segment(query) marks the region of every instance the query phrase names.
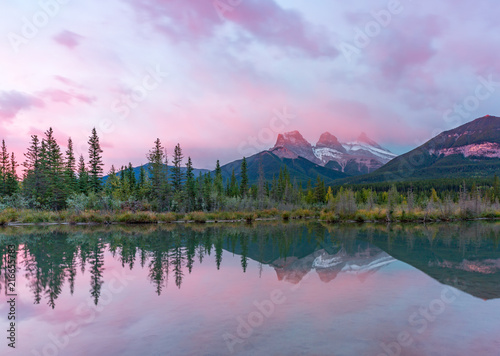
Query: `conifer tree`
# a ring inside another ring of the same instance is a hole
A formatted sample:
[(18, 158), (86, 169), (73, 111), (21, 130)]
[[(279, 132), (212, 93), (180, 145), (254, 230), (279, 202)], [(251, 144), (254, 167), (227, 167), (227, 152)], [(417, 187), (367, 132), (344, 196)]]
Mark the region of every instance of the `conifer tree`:
[(126, 170), (126, 175), (130, 194), (134, 194), (135, 193), (137, 189), (137, 185), (134, 168), (133, 167), (131, 162), (129, 162), (129, 164)]
[(8, 174), (10, 170), (10, 165), (9, 154), (6, 147), (5, 140), (2, 140), (2, 145), (0, 155), (0, 196), (8, 194), (7, 193), (7, 186)]
[(40, 168), (40, 142), (37, 135), (31, 135), (31, 143), (24, 155), (26, 159), (23, 165), (24, 167), (23, 182), (22, 186), (24, 195), (35, 199), (35, 202), (39, 200), (40, 187), (42, 183), (42, 178)]
[(188, 157), (188, 161), (186, 164), (186, 201), (187, 205), (186, 207), (188, 211), (194, 210), (196, 194), (195, 187), (196, 189), (195, 182), (195, 178), (194, 176), (192, 162), (190, 157)]
[(232, 173), (232, 174), (228, 183), (227, 188), (227, 195), (231, 197), (237, 197), (239, 193), (239, 189), (234, 170), (233, 168)]
[(259, 201), (263, 200), (263, 199), (265, 195), (265, 181), (264, 172), (262, 164), (262, 162), (260, 159), (259, 163), (258, 174), (257, 193), (257, 198)]
[(241, 165), (240, 175), (241, 175), (240, 189), (240, 193), (241, 197), (245, 197), (248, 191), (248, 179), (247, 166), (247, 162), (245, 157), (244, 156)]
[(60, 148), (54, 136), (53, 129), (49, 128), (45, 133), (45, 136), (42, 141), (40, 156), (40, 166), (44, 182), (42, 186), (42, 203), (48, 207), (55, 210), (61, 209), (65, 206), (67, 196), (64, 183), (64, 164)]
[(158, 199), (161, 197), (163, 190), (163, 186), (166, 182), (167, 179), (165, 166), (163, 161), (166, 160), (166, 155), (163, 147), (159, 138), (157, 138), (154, 143), (154, 148), (147, 153), (147, 158), (149, 162), (149, 170), (151, 181), (152, 194)]
[(323, 203), (325, 202), (326, 192), (324, 181), (321, 179), (319, 175), (318, 174), (316, 185), (314, 191), (314, 197), (316, 202), (319, 203)]
[(118, 190), (119, 186), (119, 179), (115, 168), (113, 164), (108, 174), (108, 177), (105, 184), (105, 191), (108, 196), (114, 196), (114, 193)]
[(18, 164), (15, 158), (15, 154), (13, 152), (11, 155), (10, 168), (9, 172), (7, 174), (7, 195), (11, 195), (17, 193), (17, 192), (19, 188), (19, 179), (17, 175), (17, 170)]
[(203, 186), (203, 199), (205, 206), (203, 207), (207, 210), (211, 210), (212, 209), (213, 203), (211, 199), (211, 193), (213, 189), (213, 184), (210, 172), (209, 172), (204, 175)]
[(215, 172), (214, 185), (215, 191), (216, 191), (218, 195), (222, 195), (224, 190), (222, 173), (220, 165), (219, 160), (217, 160)]
[(100, 146), (99, 137), (97, 136), (97, 132), (94, 127), (88, 142), (89, 146), (89, 168), (88, 172), (89, 180), (89, 187), (90, 191), (95, 192), (99, 192), (102, 187), (102, 181), (101, 181), (103, 173), (102, 150)]
[(83, 155), (80, 155), (78, 167), (78, 187), (80, 192), (84, 194), (88, 194), (89, 190), (89, 178), (88, 173)]
[(183, 174), (181, 168), (183, 156), (180, 144), (178, 144), (175, 146), (173, 158), (172, 164), (173, 162), (173, 167), (171, 168), (172, 178), (172, 184), (174, 192), (177, 193), (181, 191), (182, 187)]
[(67, 149), (65, 153), (66, 154), (65, 161), (65, 173), (66, 185), (69, 195), (78, 191), (78, 184), (76, 175), (75, 170), (76, 172), (76, 160), (74, 154), (73, 143), (71, 138), (68, 138), (68, 144)]

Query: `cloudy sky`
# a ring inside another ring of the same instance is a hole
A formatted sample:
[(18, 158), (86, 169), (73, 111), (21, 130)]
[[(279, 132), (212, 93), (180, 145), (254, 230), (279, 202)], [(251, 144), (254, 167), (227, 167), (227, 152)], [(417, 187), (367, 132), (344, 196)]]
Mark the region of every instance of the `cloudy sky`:
[(500, 98), (500, 64), (495, 53), (500, 44), (498, 15), (500, 4), (495, 0), (461, 1), (361, 0), (357, 1), (305, 0), (66, 0), (19, 1), (0, 3), (0, 71), (0, 136), (21, 161), (31, 134), (41, 134), (52, 126), (62, 147), (71, 136), (78, 152), (86, 154), (86, 142), (92, 128), (97, 127), (103, 145), (106, 167), (132, 162), (135, 166), (146, 162), (145, 154), (158, 136), (170, 152), (178, 141), (198, 168), (213, 168), (216, 158), (224, 163), (272, 146), (278, 132), (298, 130), (314, 144), (322, 132), (329, 131), (343, 141), (353, 139), (362, 132), (396, 153), (403, 153), (442, 131), (487, 114), (497, 115)]

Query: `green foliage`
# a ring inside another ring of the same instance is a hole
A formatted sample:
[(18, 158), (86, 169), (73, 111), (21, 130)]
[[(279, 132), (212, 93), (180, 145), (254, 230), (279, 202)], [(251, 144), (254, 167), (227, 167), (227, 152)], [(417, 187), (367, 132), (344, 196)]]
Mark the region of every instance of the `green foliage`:
[(248, 181), (247, 162), (245, 157), (244, 157), (241, 164), (240, 177), (241, 177), (240, 188), (240, 195), (241, 197), (245, 197), (247, 195), (248, 191)]
[(97, 135), (97, 131), (93, 127), (91, 135), (88, 142), (89, 146), (89, 159), (88, 182), (90, 191), (96, 193), (102, 190), (102, 186), (103, 164), (101, 155), (103, 152), (100, 146), (99, 138)]
[(179, 193), (182, 189), (182, 183), (184, 176), (181, 169), (183, 157), (182, 150), (179, 143), (174, 148), (173, 162), (173, 166), (171, 169), (172, 185), (174, 193)]

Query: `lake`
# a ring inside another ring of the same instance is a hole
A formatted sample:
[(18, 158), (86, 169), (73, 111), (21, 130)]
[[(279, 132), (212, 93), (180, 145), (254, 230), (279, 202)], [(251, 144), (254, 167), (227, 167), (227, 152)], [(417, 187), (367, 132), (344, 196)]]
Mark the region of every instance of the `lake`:
[[(2, 338), (0, 355), (340, 355), (500, 355), (500, 224), (483, 222), (421, 225), (324, 225), (318, 222), (302, 223), (260, 222), (255, 224), (156, 225), (8, 227), (0, 229), (0, 248), (2, 252), (0, 293), (5, 300), (0, 307)], [(15, 297), (8, 296), (8, 254), (15, 246), (16, 258)], [(14, 297), (15, 349), (8, 347), (9, 314)]]

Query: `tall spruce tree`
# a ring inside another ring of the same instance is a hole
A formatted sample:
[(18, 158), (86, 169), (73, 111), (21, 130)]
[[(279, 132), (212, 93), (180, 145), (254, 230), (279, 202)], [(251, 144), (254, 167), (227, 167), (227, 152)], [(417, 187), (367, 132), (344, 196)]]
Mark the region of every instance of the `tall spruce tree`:
[(262, 164), (262, 160), (259, 160), (258, 176), (257, 193), (257, 198), (260, 202), (264, 199), (265, 193), (265, 185), (268, 185), (265, 181), (263, 166)]
[(174, 193), (179, 193), (182, 189), (183, 172), (181, 168), (183, 159), (182, 150), (179, 143), (175, 147), (173, 157), (173, 166), (171, 169), (172, 188), (173, 186)]
[(78, 186), (80, 193), (87, 194), (88, 194), (89, 190), (89, 178), (88, 173), (83, 155), (80, 155), (78, 167)]
[(8, 174), (10, 171), (10, 165), (9, 154), (6, 147), (5, 140), (2, 140), (2, 145), (0, 153), (0, 196), (5, 195), (7, 195), (7, 186)]
[(186, 207), (188, 211), (194, 210), (195, 208), (196, 190), (195, 178), (194, 176), (192, 162), (190, 157), (188, 157), (188, 161), (186, 164), (186, 201), (187, 205)]
[(222, 195), (224, 190), (223, 182), (222, 171), (220, 165), (219, 160), (217, 160), (215, 172), (214, 185), (215, 191), (216, 191), (218, 195)]
[(118, 190), (119, 184), (119, 179), (115, 168), (113, 164), (108, 174), (108, 179), (106, 180), (105, 187), (105, 191), (108, 196), (113, 196), (116, 191)]
[(151, 183), (152, 195), (158, 199), (160, 199), (163, 192), (163, 186), (166, 182), (167, 178), (166, 173), (166, 168), (164, 164), (166, 157), (165, 151), (163, 147), (159, 138), (157, 138), (154, 143), (154, 147), (149, 152), (146, 157), (147, 157), (149, 164), (149, 172), (151, 179)]
[(237, 197), (239, 194), (239, 189), (237, 180), (235, 174), (234, 170), (233, 168), (232, 173), (230, 179), (228, 182), (226, 190), (226, 194), (231, 197)]
[(94, 127), (88, 142), (89, 146), (89, 167), (88, 171), (89, 177), (89, 187), (90, 191), (94, 192), (98, 192), (101, 190), (102, 186), (103, 164), (101, 155), (103, 152), (100, 146), (99, 138), (97, 132)]
[(9, 173), (8, 171), (7, 176), (7, 195), (11, 195), (16, 193), (19, 189), (19, 180), (17, 174), (17, 170), (18, 164), (15, 158), (15, 154), (11, 152), (11, 157)]
[(39, 201), (40, 187), (43, 181), (40, 169), (40, 143), (39, 139), (37, 135), (31, 135), (31, 143), (24, 155), (26, 159), (23, 164), (24, 168), (22, 191), (25, 196), (32, 198), (36, 201)]
[(51, 209), (58, 210), (64, 208), (67, 196), (64, 181), (64, 165), (61, 150), (54, 136), (53, 128), (49, 128), (45, 133), (45, 136), (42, 141), (40, 159), (42, 174), (44, 177), (44, 183), (42, 199), (42, 203)]
[(126, 178), (128, 183), (129, 191), (130, 194), (135, 194), (137, 189), (137, 181), (135, 176), (135, 172), (131, 162), (129, 162), (129, 164), (126, 170)]
[(68, 138), (68, 144), (67, 149), (65, 153), (65, 172), (66, 186), (68, 194), (72, 194), (78, 192), (78, 183), (76, 175), (76, 160), (74, 154), (73, 143), (71, 138)]
[(241, 197), (245, 197), (248, 191), (248, 182), (247, 163), (246, 158), (244, 157), (241, 164), (240, 177), (241, 175), (240, 189), (240, 193)]

